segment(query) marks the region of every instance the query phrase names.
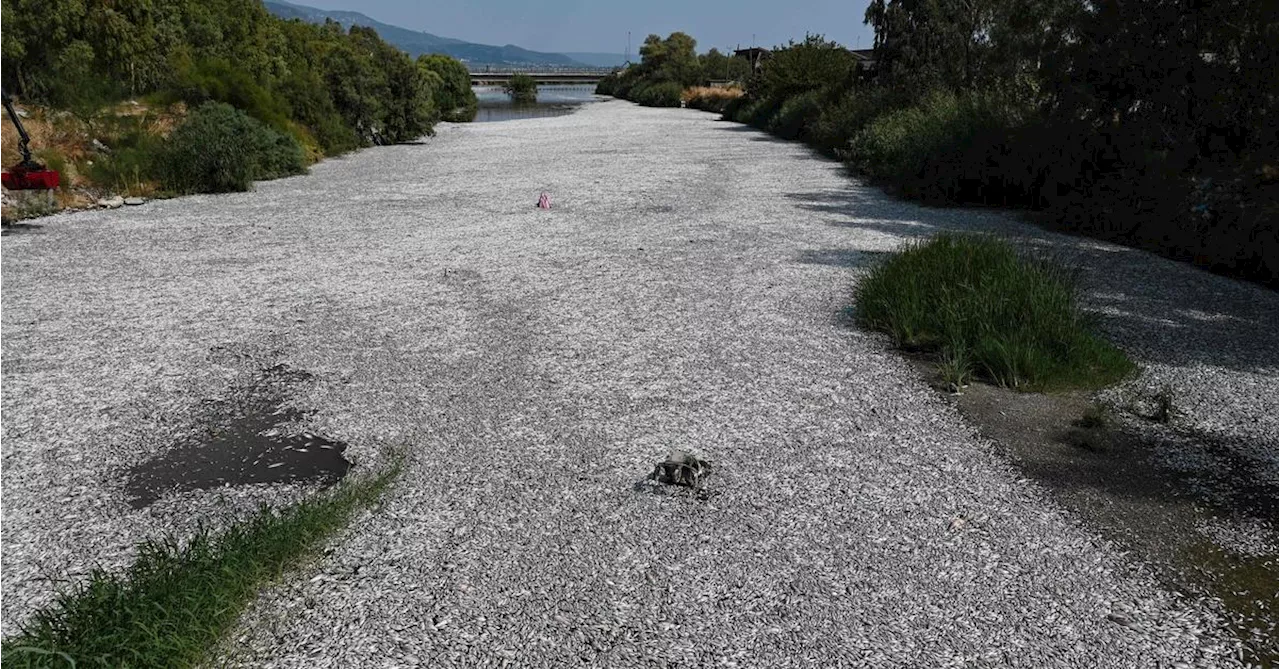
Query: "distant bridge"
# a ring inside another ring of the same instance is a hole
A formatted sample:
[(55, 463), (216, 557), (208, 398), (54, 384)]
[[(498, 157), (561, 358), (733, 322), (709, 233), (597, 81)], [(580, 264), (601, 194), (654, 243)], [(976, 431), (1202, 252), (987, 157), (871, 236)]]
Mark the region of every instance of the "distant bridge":
[(594, 84), (599, 82), (610, 71), (580, 71), (536, 72), (496, 71), (492, 72), (470, 72), (472, 86), (481, 86), (504, 85), (516, 74), (524, 74), (533, 78), (538, 85), (553, 85)]

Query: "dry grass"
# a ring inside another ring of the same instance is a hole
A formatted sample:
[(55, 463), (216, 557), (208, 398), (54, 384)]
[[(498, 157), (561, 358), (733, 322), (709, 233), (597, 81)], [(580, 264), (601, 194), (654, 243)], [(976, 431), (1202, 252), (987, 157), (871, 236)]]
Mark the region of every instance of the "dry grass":
[(682, 97), (686, 107), (712, 112), (723, 113), (730, 103), (744, 95), (743, 89), (736, 87), (692, 87), (685, 90)]
[[(98, 183), (104, 172), (91, 169), (95, 162), (109, 159), (113, 154), (104, 154), (93, 145), (95, 139), (112, 149), (128, 148), (141, 136), (159, 138), (167, 137), (186, 115), (186, 107), (181, 103), (160, 109), (145, 103), (129, 101), (109, 106), (89, 117), (28, 105), (18, 106), (28, 115), (21, 120), (31, 139), (30, 146), (34, 159), (62, 173), (62, 187), (52, 195), (55, 208), (29, 207), (24, 195), (10, 194), (11, 206), (4, 209), (4, 220), (15, 220), (67, 208), (78, 208), (92, 205), (100, 196), (121, 190), (120, 183)], [(6, 114), (0, 125), (0, 164), (10, 166), (20, 162), (19, 133)], [(123, 188), (123, 195), (153, 196), (158, 186), (144, 179), (138, 179)]]
[(742, 96), (744, 92), (742, 88), (735, 86), (721, 87), (694, 86), (685, 89), (682, 95), (682, 100), (687, 103), (693, 100), (701, 99), (708, 100), (721, 100), (725, 102)]

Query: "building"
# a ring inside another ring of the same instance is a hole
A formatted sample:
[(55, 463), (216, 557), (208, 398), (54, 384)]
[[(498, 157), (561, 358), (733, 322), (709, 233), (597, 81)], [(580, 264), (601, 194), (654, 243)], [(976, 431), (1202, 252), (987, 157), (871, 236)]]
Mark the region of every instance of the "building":
[(771, 51), (767, 49), (758, 47), (752, 47), (748, 49), (738, 49), (734, 51), (734, 56), (744, 58), (751, 64), (752, 71), (754, 72), (759, 70), (763, 61), (771, 56)]
[(856, 49), (851, 51), (860, 69), (867, 71), (872, 70), (875, 64), (874, 49)]

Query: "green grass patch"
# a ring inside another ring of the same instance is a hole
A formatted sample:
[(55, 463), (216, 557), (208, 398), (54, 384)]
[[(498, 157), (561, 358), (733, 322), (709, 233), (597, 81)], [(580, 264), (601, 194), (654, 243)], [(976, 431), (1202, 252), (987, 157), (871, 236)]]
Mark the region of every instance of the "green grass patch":
[(1118, 381), (1136, 368), (1124, 354), (1094, 333), (1093, 324), (1078, 306), (1076, 284), (1064, 269), (1050, 262), (1022, 256), (1007, 242), (984, 236), (942, 234), (910, 245), (871, 272), (858, 288), (856, 318), (862, 326), (889, 334), (900, 348), (932, 354), (942, 361), (949, 382), (959, 385), (969, 374), (1002, 386), (1026, 390), (1100, 387)]
[(0, 661), (6, 667), (189, 667), (206, 659), (262, 587), (314, 553), (322, 541), (346, 525), (355, 512), (374, 503), (400, 472), (398, 461), (381, 474), (351, 481), (278, 512), (265, 508), (252, 518), (217, 533), (201, 530), (185, 544), (173, 538), (141, 543), (135, 563), (120, 574), (97, 569), (86, 580), (60, 595), (52, 605), (34, 614), (18, 634), (3, 641)]

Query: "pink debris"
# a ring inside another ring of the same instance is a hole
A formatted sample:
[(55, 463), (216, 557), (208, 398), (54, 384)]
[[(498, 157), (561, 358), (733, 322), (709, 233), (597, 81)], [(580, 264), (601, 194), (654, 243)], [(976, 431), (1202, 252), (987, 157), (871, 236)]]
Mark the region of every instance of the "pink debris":
[(551, 203), (550, 198), (548, 193), (542, 192), (538, 200), (537, 207), (543, 209), (551, 209)]

